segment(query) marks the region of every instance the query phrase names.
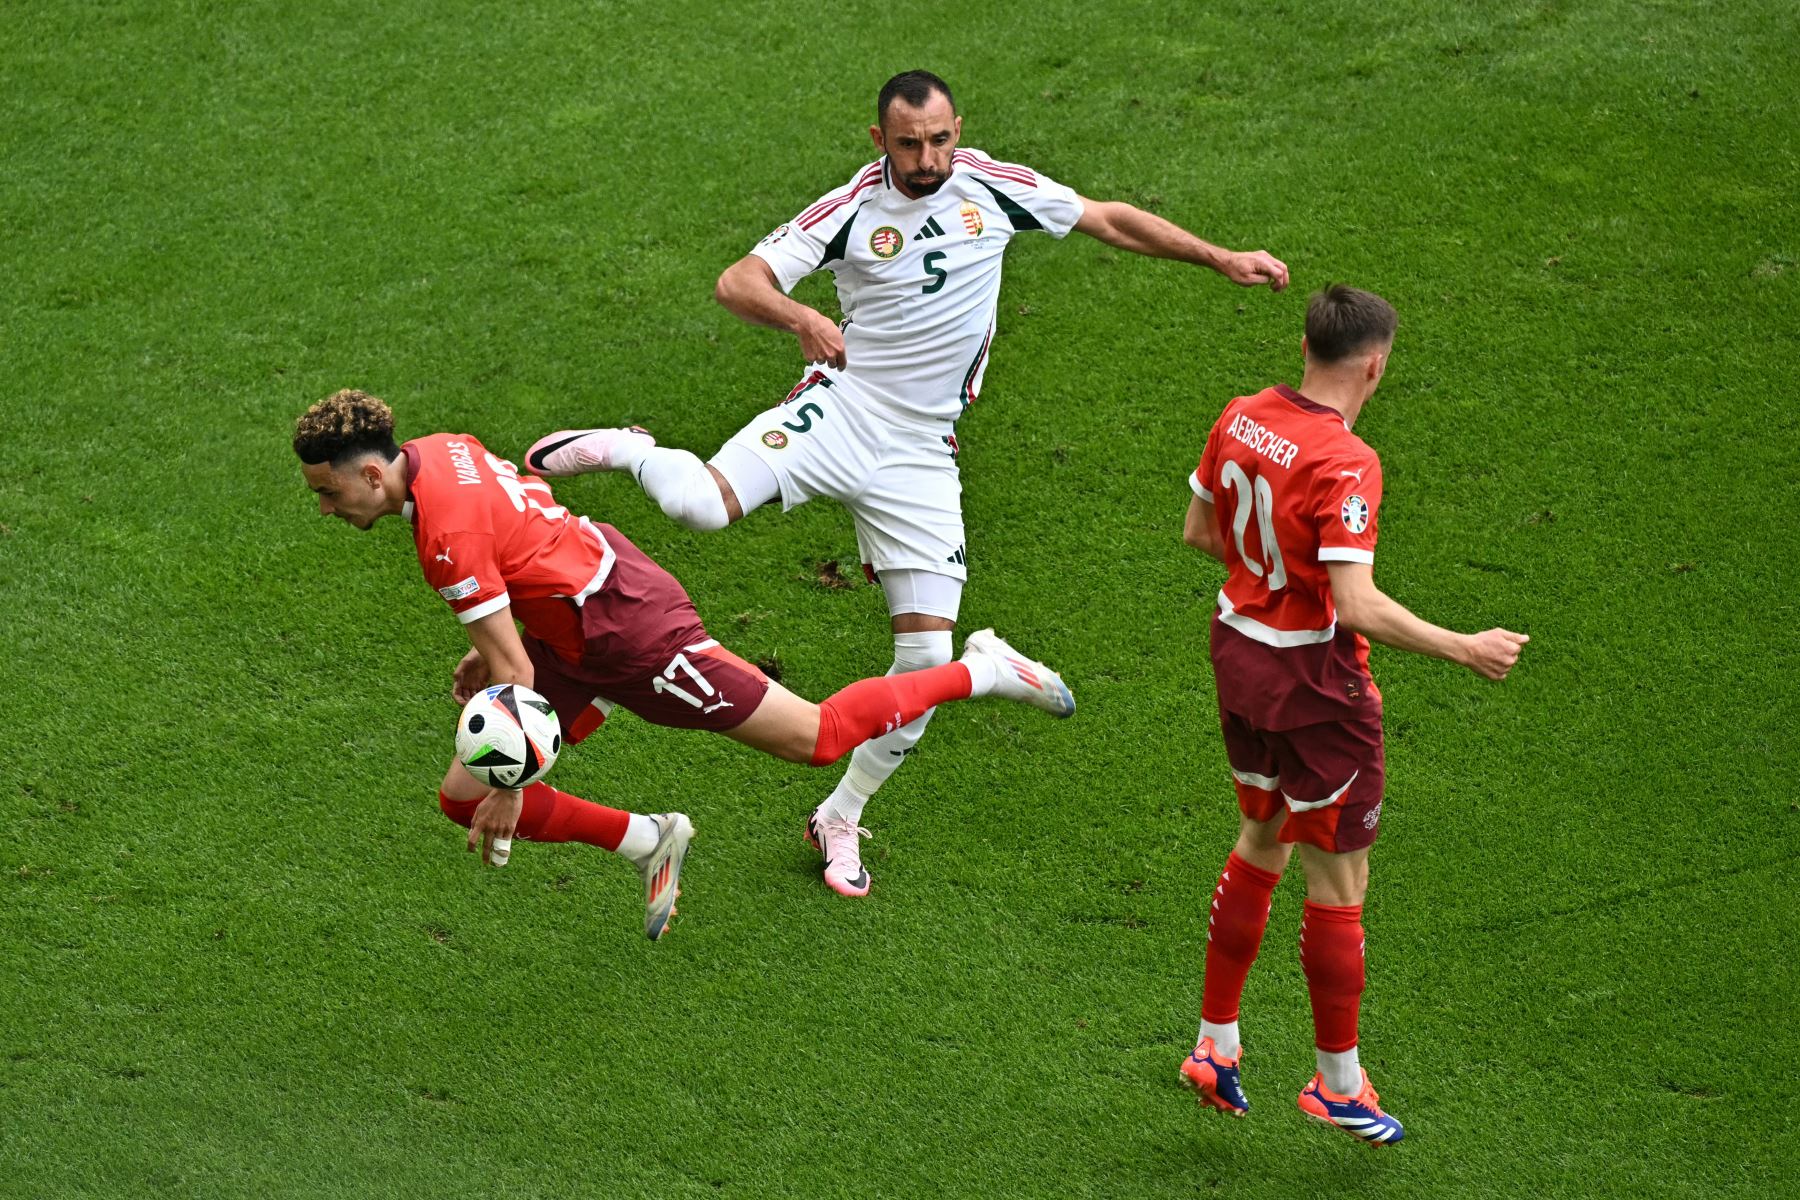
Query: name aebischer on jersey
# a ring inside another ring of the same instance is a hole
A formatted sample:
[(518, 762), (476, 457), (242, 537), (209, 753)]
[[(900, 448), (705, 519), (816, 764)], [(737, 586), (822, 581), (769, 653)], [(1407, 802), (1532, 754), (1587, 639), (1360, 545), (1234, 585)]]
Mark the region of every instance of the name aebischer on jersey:
[(1226, 430), (1227, 434), (1283, 468), (1290, 467), (1300, 448), (1296, 444), (1241, 414), (1234, 418)]

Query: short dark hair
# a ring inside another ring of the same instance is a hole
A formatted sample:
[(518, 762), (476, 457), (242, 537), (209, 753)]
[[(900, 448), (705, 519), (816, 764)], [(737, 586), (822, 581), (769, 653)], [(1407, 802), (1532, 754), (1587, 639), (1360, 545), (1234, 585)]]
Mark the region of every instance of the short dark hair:
[(361, 391), (344, 389), (312, 405), (297, 421), (293, 441), (294, 451), (305, 465), (328, 463), (335, 469), (371, 453), (381, 455), (384, 461), (392, 461), (400, 452), (394, 438), (394, 420), (392, 412), (384, 402)]
[(1397, 313), (1391, 304), (1378, 295), (1342, 284), (1332, 284), (1310, 297), (1305, 319), (1305, 333), (1309, 355), (1320, 363), (1339, 363), (1370, 347), (1391, 342), (1397, 328)]
[(878, 95), (878, 124), (883, 123), (889, 106), (897, 98), (904, 100), (910, 107), (919, 108), (928, 103), (934, 92), (941, 93), (955, 111), (955, 101), (949, 86), (939, 77), (931, 72), (923, 70), (912, 70), (894, 76), (883, 85)]

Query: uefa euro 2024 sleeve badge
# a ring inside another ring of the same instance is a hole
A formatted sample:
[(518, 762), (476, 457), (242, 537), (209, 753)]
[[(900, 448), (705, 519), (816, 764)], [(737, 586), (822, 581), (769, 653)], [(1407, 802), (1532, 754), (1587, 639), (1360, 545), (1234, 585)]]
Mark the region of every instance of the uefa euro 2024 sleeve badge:
[(1350, 533), (1359, 535), (1366, 530), (1369, 520), (1369, 506), (1361, 496), (1352, 494), (1343, 501), (1340, 512), (1342, 522)]

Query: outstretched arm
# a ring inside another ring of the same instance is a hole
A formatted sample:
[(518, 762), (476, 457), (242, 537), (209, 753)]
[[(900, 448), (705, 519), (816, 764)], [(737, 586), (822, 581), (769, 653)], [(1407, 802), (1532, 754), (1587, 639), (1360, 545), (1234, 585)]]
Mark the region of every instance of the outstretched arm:
[(1429, 655), (1457, 663), (1489, 679), (1504, 679), (1517, 660), (1529, 636), (1497, 628), (1475, 634), (1462, 634), (1425, 622), (1373, 585), (1371, 564), (1333, 561), (1326, 563), (1339, 622), (1371, 639), (1402, 650)]
[(715, 288), (715, 299), (736, 316), (749, 323), (783, 330), (794, 334), (799, 340), (807, 362), (825, 364), (841, 370), (846, 366), (844, 341), (838, 325), (816, 310), (791, 299), (779, 287), (772, 268), (759, 256), (751, 254), (739, 260), (722, 273)]
[(1205, 266), (1246, 287), (1267, 283), (1276, 292), (1288, 287), (1289, 275), (1286, 265), (1265, 251), (1237, 252), (1212, 245), (1166, 220), (1124, 202), (1083, 200), (1083, 215), (1073, 228), (1109, 245), (1141, 255), (1178, 260)]

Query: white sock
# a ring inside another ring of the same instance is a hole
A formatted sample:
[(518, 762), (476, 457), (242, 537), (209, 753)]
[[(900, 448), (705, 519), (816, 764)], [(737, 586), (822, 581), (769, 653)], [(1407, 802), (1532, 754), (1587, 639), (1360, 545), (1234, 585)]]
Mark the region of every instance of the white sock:
[(864, 806), (885, 779), (863, 768), (857, 760), (857, 754), (875, 743), (871, 741), (858, 746), (845, 773), (824, 803), (826, 813), (854, 824), (859, 823)]
[(1362, 1078), (1357, 1047), (1341, 1052), (1332, 1052), (1316, 1049), (1318, 1068), (1323, 1077), (1325, 1087), (1341, 1096), (1354, 1097), (1361, 1090)]
[(650, 817), (631, 812), (627, 830), (616, 852), (634, 861), (642, 860), (654, 850), (660, 835), (660, 829)]
[(1200, 1027), (1198, 1040), (1211, 1037), (1219, 1054), (1227, 1058), (1237, 1058), (1241, 1052), (1239, 1026), (1237, 1021), (1226, 1023), (1215, 1023), (1203, 1020)]
[(999, 681), (999, 664), (987, 655), (965, 655), (960, 661), (969, 669), (971, 677), (971, 698), (977, 698), (992, 694), (996, 688)]
[[(871, 796), (898, 768), (921, 737), (934, 712), (934, 707), (903, 727), (857, 746), (844, 775), (825, 803), (831, 813), (854, 824), (859, 821), (864, 807)], [(953, 643), (951, 630), (895, 633), (895, 655), (889, 676), (948, 663), (952, 659)]]
[(611, 469), (630, 471), (635, 475), (646, 454), (652, 452), (656, 447), (643, 445), (643, 439), (631, 437), (620, 437), (612, 448), (610, 454)]
[(614, 464), (630, 471), (648, 496), (658, 503), (667, 516), (691, 530), (708, 531), (724, 528), (730, 520), (717, 483), (705, 464), (689, 451), (670, 447), (651, 447), (646, 449), (622, 444), (615, 451)]

